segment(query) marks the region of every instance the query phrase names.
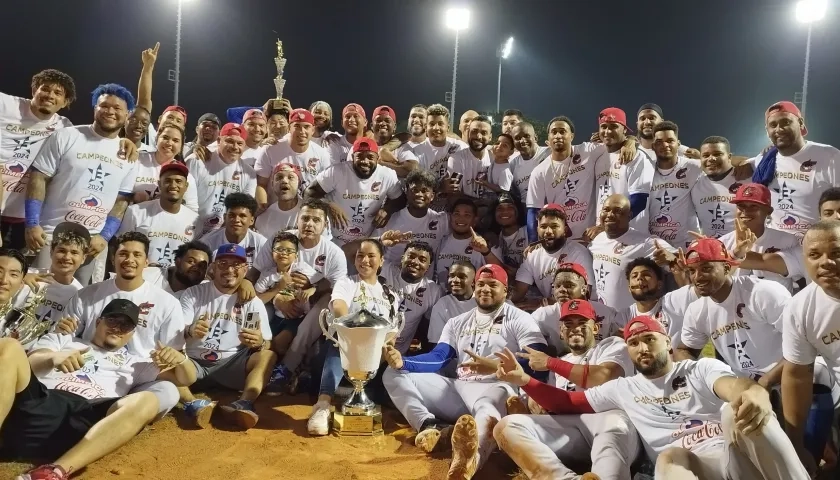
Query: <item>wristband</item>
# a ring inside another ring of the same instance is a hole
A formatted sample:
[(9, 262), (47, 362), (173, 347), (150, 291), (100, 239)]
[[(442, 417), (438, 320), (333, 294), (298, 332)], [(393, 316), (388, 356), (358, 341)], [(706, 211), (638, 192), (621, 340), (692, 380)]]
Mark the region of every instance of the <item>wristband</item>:
[(574, 364), (560, 359), (553, 357), (548, 360), (547, 365), (549, 369), (558, 375), (568, 379)]
[(115, 217), (109, 215), (106, 219), (105, 223), (102, 228), (100, 232), (100, 236), (107, 242), (116, 234), (119, 229), (122, 219)]
[(40, 225), (40, 216), (43, 203), (42, 200), (26, 198), (25, 201), (25, 227), (28, 228), (38, 226)]

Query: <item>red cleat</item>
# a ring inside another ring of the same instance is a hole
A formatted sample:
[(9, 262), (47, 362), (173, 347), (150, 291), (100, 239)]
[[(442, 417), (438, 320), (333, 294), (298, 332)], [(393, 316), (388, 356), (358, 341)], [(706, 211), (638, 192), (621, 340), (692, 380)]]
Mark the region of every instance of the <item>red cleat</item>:
[(57, 465), (50, 464), (48, 465), (43, 465), (32, 469), (27, 472), (16, 477), (16, 480), (69, 480), (69, 476), (67, 472), (65, 472), (63, 468)]

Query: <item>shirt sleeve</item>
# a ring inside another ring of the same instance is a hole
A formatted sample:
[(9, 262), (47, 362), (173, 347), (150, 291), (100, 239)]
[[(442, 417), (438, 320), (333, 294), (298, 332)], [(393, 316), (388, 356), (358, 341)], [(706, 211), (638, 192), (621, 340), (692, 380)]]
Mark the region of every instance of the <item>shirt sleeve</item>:
[(654, 167), (652, 163), (647, 161), (645, 157), (637, 154), (636, 160), (627, 166), (627, 175), (628, 195), (641, 194), (649, 194), (654, 174)]
[(121, 194), (131, 194), (133, 191), (136, 183), (137, 173), (137, 167), (136, 163), (131, 163), (125, 162), (125, 165), (129, 168), (122, 180), (118, 191)]
[(31, 167), (37, 170), (48, 177), (53, 177), (59, 168), (63, 154), (67, 147), (65, 139), (76, 132), (70, 129), (63, 129), (44, 140), (40, 149), (32, 162)]
[(36, 341), (34, 345), (30, 348), (30, 352), (42, 349), (47, 349), (53, 351), (60, 351), (68, 343), (67, 340), (71, 340), (73, 337), (69, 335), (65, 335), (56, 333), (50, 333), (43, 336)]
[[(702, 311), (701, 302), (694, 302), (686, 310), (680, 335), (681, 344), (691, 349), (702, 349), (707, 343), (709, 339), (709, 332), (704, 332), (701, 324), (702, 320)], [(675, 348), (680, 345), (674, 345)]]
[(256, 157), (254, 166), (256, 174), (260, 177), (265, 178), (270, 178), (272, 168), (271, 167), (271, 158), (269, 152), (270, 148), (266, 148), (259, 152)]
[(438, 343), (441, 337), (444, 326), (446, 322), (446, 315), (445, 306), (439, 299), (434, 305), (431, 310), (429, 325), (427, 333), (427, 340), (431, 343)]
[(186, 327), (191, 326), (194, 322), (196, 317), (195, 306), (195, 291), (193, 287), (191, 287), (184, 291), (180, 298), (180, 303), (182, 315), (182, 319)]
[(184, 349), (185, 343), (184, 333), (186, 326), (182, 310), (178, 307), (178, 303), (176, 299), (167, 293), (162, 294), (172, 297), (172, 305), (167, 313), (164, 321), (157, 333), (157, 340), (164, 345), (180, 351)]
[(626, 394), (627, 388), (621, 388), (620, 383), (623, 379), (616, 379), (588, 389), (583, 392), (593, 411), (597, 413), (609, 410), (622, 409), (620, 401), (622, 393)]
[(197, 186), (197, 182), (194, 176), (190, 173), (188, 173), (187, 182), (188, 180), (188, 186), (184, 196), (184, 203), (186, 207), (194, 211), (194, 212), (198, 212), (199, 205), (198, 200)]
[(356, 285), (350, 278), (344, 277), (334, 284), (332, 293), (331, 294), (331, 303), (336, 300), (343, 300), (349, 308), (353, 301), (356, 289)]
[(530, 346), (536, 344), (546, 344), (545, 338), (536, 322), (529, 314), (525, 313), (526, 314), (515, 317), (514, 330), (520, 350), (524, 350), (524, 346)]
[(762, 313), (766, 321), (779, 333), (783, 334), (783, 317), (785, 306), (791, 301), (791, 295), (789, 291), (777, 282), (768, 280), (766, 281), (758, 281), (755, 286), (751, 300), (754, 302), (753, 311)]
[(253, 197), (256, 194), (257, 184), (256, 174), (255, 171), (253, 176), (249, 175), (246, 182), (243, 193), (247, 193)]
[[(806, 331), (804, 308), (804, 302), (798, 301), (788, 302), (783, 315), (783, 323), (784, 331), (782, 347), (784, 359), (794, 364), (801, 365), (811, 365), (816, 359), (818, 352), (814, 345), (810, 342), (807, 336)], [(803, 303), (802, 307), (798, 303)]]
[[(76, 292), (67, 303), (63, 317), (68, 317), (77, 321), (77, 328), (74, 336), (79, 337), (82, 335), (85, 330), (86, 320), (84, 317), (84, 309), (82, 300), (79, 296), (79, 292)], [(57, 321), (53, 328), (59, 323)]]
[(719, 360), (712, 358), (701, 358), (696, 361), (696, 364), (690, 376), (692, 383), (695, 387), (699, 395), (711, 401), (715, 401), (719, 399), (714, 389), (714, 385), (716, 381), (723, 377), (734, 377), (736, 376), (729, 366), (725, 363)]
[(807, 277), (804, 265), (801, 245), (792, 248), (779, 251), (777, 254), (783, 259), (788, 271), (787, 278)]
[(528, 183), (528, 188), (526, 196), (526, 208), (539, 208), (544, 205), (546, 201), (545, 182), (543, 174), (541, 173), (536, 174), (532, 173)]
[[(509, 168), (505, 168), (503, 171), (502, 176), (500, 180), (499, 186), (502, 190), (506, 191), (510, 191), (513, 184), (513, 174)], [(530, 178), (529, 180), (529, 187), (530, 185)]]
[[(530, 263), (524, 261), (517, 270), (515, 278), (516, 281), (524, 283), (528, 285), (533, 285), (535, 282), (534, 276), (531, 270)], [(590, 273), (590, 278), (592, 278), (591, 275)]]
[[(327, 257), (324, 268), (324, 274), (330, 283), (330, 284), (334, 286), (342, 279), (348, 277), (347, 264), (343, 251), (339, 250), (327, 254)], [(327, 241), (323, 239), (320, 241)]]
[(136, 230), (136, 222), (138, 214), (139, 206), (136, 204), (129, 206), (123, 218), (116, 236), (122, 235), (123, 233)]
[(389, 169), (388, 171), (389, 177), (393, 177), (392, 180), (393, 183), (388, 188), (386, 195), (388, 199), (396, 199), (400, 197), (403, 193), (403, 186), (396, 175), (394, 171)]
[(335, 190), (338, 184), (338, 177), (341, 173), (336, 171), (342, 168), (339, 165), (332, 166), (321, 172), (316, 176), (315, 180), (325, 193), (329, 193)]
[(263, 274), (270, 274), (276, 271), (276, 265), (274, 262), (271, 251), (273, 246), (266, 242), (262, 247), (258, 249), (256, 256), (253, 263), (252, 267), (256, 269)]
[(265, 293), (271, 286), (275, 284), (274, 274), (270, 274), (262, 273), (260, 277), (254, 286), (254, 288), (257, 293)]

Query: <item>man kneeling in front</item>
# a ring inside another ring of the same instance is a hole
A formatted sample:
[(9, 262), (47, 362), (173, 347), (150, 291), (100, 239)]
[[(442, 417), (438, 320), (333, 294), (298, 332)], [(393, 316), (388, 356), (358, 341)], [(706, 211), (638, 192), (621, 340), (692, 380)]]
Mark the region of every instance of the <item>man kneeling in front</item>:
[(33, 347), (28, 360), (21, 343), (9, 338), (0, 339), (0, 425), (4, 449), (15, 458), (59, 458), (52, 464), (39, 466), (20, 476), (16, 480), (66, 480), (74, 472), (114, 451), (129, 441), (154, 419), (158, 412), (158, 400), (153, 392), (127, 393), (136, 385), (157, 380), (167, 380), (179, 385), (188, 385), (195, 381), (196, 371), (185, 355), (169, 347), (159, 346), (147, 356), (132, 355), (126, 347), (136, 328), (140, 311), (138, 306), (129, 300), (116, 299), (107, 304), (95, 324), (95, 333), (91, 341), (54, 333), (42, 337)]

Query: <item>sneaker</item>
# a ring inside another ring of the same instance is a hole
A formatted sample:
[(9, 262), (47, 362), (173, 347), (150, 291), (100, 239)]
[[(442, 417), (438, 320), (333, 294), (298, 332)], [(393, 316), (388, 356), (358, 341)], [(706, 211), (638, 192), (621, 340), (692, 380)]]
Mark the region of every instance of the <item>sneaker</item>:
[(257, 423), (259, 419), (258, 415), (254, 410), (254, 405), (252, 401), (240, 399), (228, 405), (221, 406), (222, 410), (228, 414), (238, 426), (246, 430), (254, 427)]
[(276, 396), (281, 395), (287, 384), (291, 381), (293, 374), (286, 366), (281, 363), (277, 363), (272, 372), (268, 383), (263, 390), (263, 393), (269, 396)]
[(476, 421), (471, 415), (462, 415), (455, 424), (452, 435), (452, 444), (453, 454), (447, 478), (449, 480), (470, 480), (476, 472), (478, 467), (478, 435)]
[(325, 436), (329, 434), (330, 427), (329, 423), (331, 411), (331, 405), (327, 402), (318, 402), (313, 406), (313, 410), (307, 424), (308, 434), (315, 436)]
[(453, 426), (447, 423), (441, 422), (436, 419), (431, 419), (424, 422), (420, 429), (420, 431), (415, 438), (415, 446), (428, 453), (448, 451), (451, 447), (451, 439)]
[(52, 464), (44, 465), (32, 469), (27, 472), (16, 477), (16, 480), (68, 480), (69, 476), (62, 467)]
[(187, 415), (189, 417), (194, 420), (194, 424), (198, 427), (203, 429), (209, 426), (213, 411), (217, 403), (202, 399), (198, 399), (184, 404), (184, 411)]

